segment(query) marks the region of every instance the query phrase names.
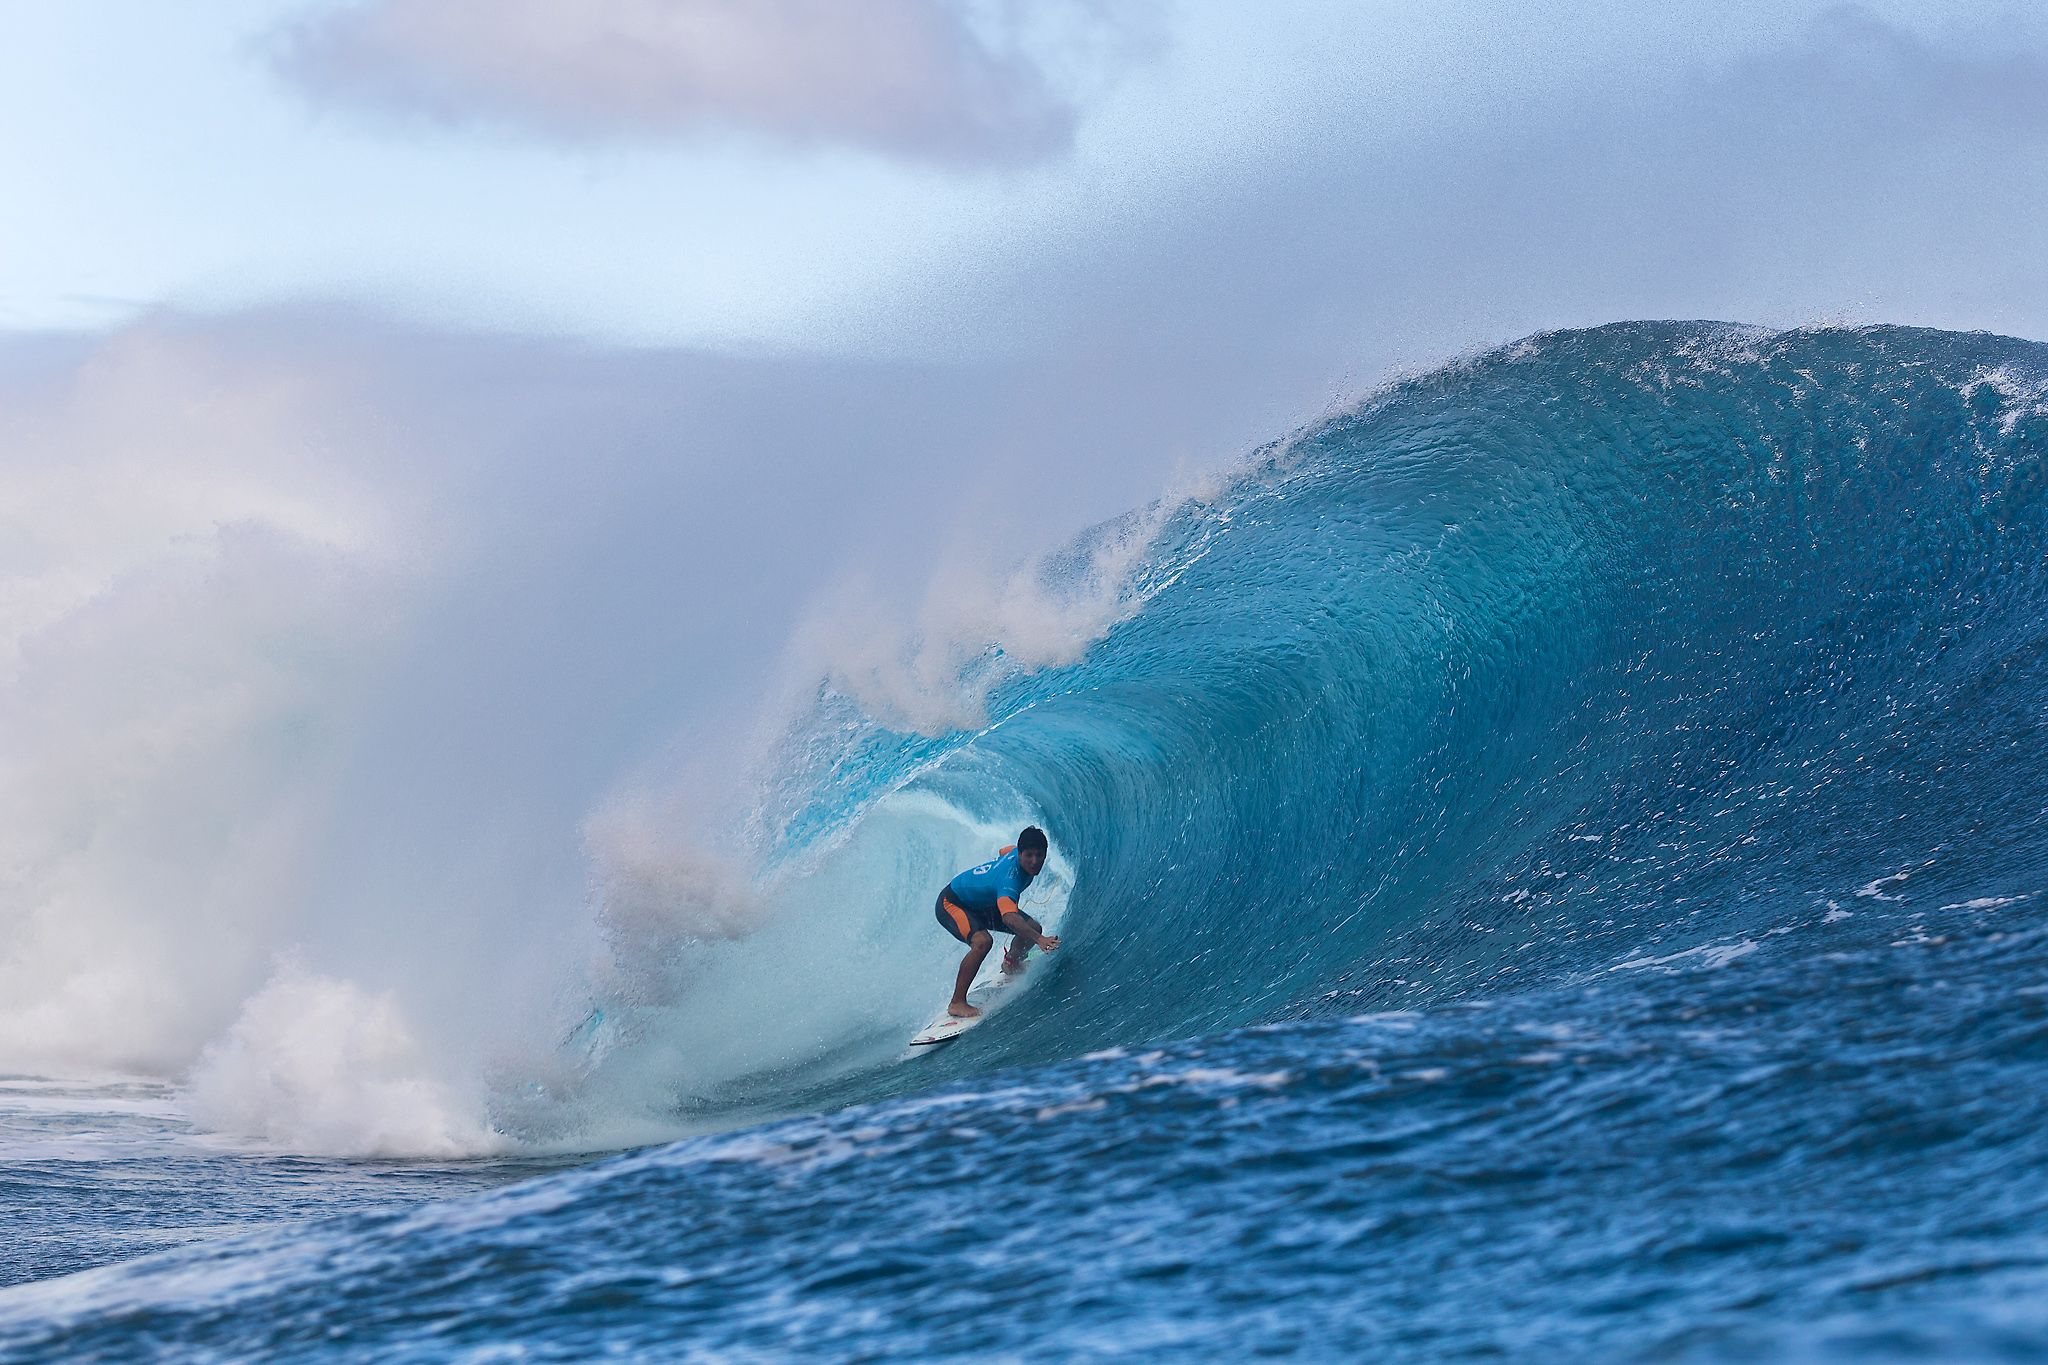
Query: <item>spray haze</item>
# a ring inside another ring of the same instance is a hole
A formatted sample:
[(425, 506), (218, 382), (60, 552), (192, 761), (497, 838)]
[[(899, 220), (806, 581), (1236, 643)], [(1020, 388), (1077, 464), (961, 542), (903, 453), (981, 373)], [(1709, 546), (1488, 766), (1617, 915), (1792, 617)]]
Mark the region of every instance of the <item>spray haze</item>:
[[(780, 733), (756, 701), (833, 565), (857, 554), (889, 580), (917, 573), (921, 554), (877, 558), (873, 546), (943, 522), (946, 499), (974, 494), (973, 423), (1019, 399), (1009, 380), (886, 367), (616, 355), (540, 344), (469, 344), (326, 315), (278, 315), (214, 325), (160, 321), (88, 349), (44, 348), (17, 389), (11, 513), (26, 551), (14, 579), (7, 768), (11, 990), (4, 1064), (22, 1070), (194, 1072), (196, 1111), (223, 1128), (310, 1151), (438, 1153), (485, 1131), (479, 1077), (493, 1068), (533, 1071), (592, 997), (668, 1009), (698, 946), (757, 933), (791, 898), (763, 891), (761, 855), (733, 836), (761, 750), (720, 734)], [(1084, 602), (1048, 626), (1000, 595), (945, 618), (965, 639), (1004, 638), (1038, 664), (1075, 656), (1104, 609)], [(1009, 532), (1019, 554), (1073, 518)], [(1075, 462), (1113, 453), (1076, 430)], [(808, 402), (776, 418), (776, 396), (796, 389)], [(1043, 470), (1055, 484), (1079, 471), (1054, 459)]]

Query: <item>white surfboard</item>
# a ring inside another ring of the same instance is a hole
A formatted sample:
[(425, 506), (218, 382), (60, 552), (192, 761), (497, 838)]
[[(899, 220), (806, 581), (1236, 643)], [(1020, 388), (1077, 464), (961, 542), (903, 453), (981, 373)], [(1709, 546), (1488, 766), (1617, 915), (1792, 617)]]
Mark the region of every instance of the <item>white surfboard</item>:
[(968, 1002), (983, 1010), (979, 1016), (963, 1018), (941, 1013), (909, 1040), (913, 1049), (949, 1041), (986, 1020), (994, 1007), (1012, 985), (1021, 979), (1022, 974), (1012, 975), (999, 972), (994, 978), (977, 981), (968, 991)]

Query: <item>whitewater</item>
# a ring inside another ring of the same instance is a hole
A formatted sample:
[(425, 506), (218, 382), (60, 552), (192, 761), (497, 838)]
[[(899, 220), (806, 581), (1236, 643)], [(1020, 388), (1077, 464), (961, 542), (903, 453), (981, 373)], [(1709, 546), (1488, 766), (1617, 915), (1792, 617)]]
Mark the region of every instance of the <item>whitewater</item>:
[[(0, 1269), (0, 1359), (369, 1361), (1240, 1358), (2035, 1359), (2048, 1356), (2048, 652), (2048, 346), (1985, 334), (1635, 322), (1539, 336), (1398, 381), (979, 590), (939, 595), (898, 632), (845, 609), (807, 625), (747, 764), (746, 800), (712, 820), (676, 789), (623, 796), (587, 819), (587, 930), (548, 972), (506, 979), (515, 1029), (466, 1073), (430, 1068), (400, 1000), (285, 959), (185, 1071), (84, 1079), (27, 1068), (0, 1081), (0, 1165), (13, 1229)], [(1031, 822), (1045, 827), (1063, 942), (995, 1020), (930, 1055), (904, 1060), (903, 1042), (943, 999), (957, 951), (930, 920), (935, 888)]]

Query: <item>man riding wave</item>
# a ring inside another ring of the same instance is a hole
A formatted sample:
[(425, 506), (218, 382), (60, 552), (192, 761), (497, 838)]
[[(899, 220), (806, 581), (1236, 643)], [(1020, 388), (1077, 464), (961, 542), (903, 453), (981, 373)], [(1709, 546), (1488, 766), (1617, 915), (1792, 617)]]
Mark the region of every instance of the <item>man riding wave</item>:
[(1010, 974), (1022, 972), (1032, 945), (1049, 952), (1059, 948), (1059, 937), (1043, 935), (1040, 923), (1018, 907), (1023, 892), (1043, 869), (1048, 847), (1046, 834), (1036, 826), (1024, 828), (1015, 845), (1003, 848), (996, 859), (960, 873), (940, 891), (934, 908), (938, 923), (970, 949), (960, 965), (948, 1014), (959, 1018), (979, 1017), (981, 1010), (967, 1003), (967, 993), (998, 932), (1013, 935), (1013, 943), (1006, 949), (1001, 970)]

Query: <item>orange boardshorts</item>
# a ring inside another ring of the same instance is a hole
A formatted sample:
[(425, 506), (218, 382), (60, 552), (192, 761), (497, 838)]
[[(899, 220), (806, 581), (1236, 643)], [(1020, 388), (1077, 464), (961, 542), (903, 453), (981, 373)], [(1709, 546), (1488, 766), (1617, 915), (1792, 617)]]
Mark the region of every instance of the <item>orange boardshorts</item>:
[(935, 917), (939, 924), (963, 944), (971, 944), (971, 934), (979, 929), (993, 933), (1013, 933), (999, 921), (994, 923), (986, 922), (964, 907), (949, 899), (946, 889), (942, 889), (935, 902)]

